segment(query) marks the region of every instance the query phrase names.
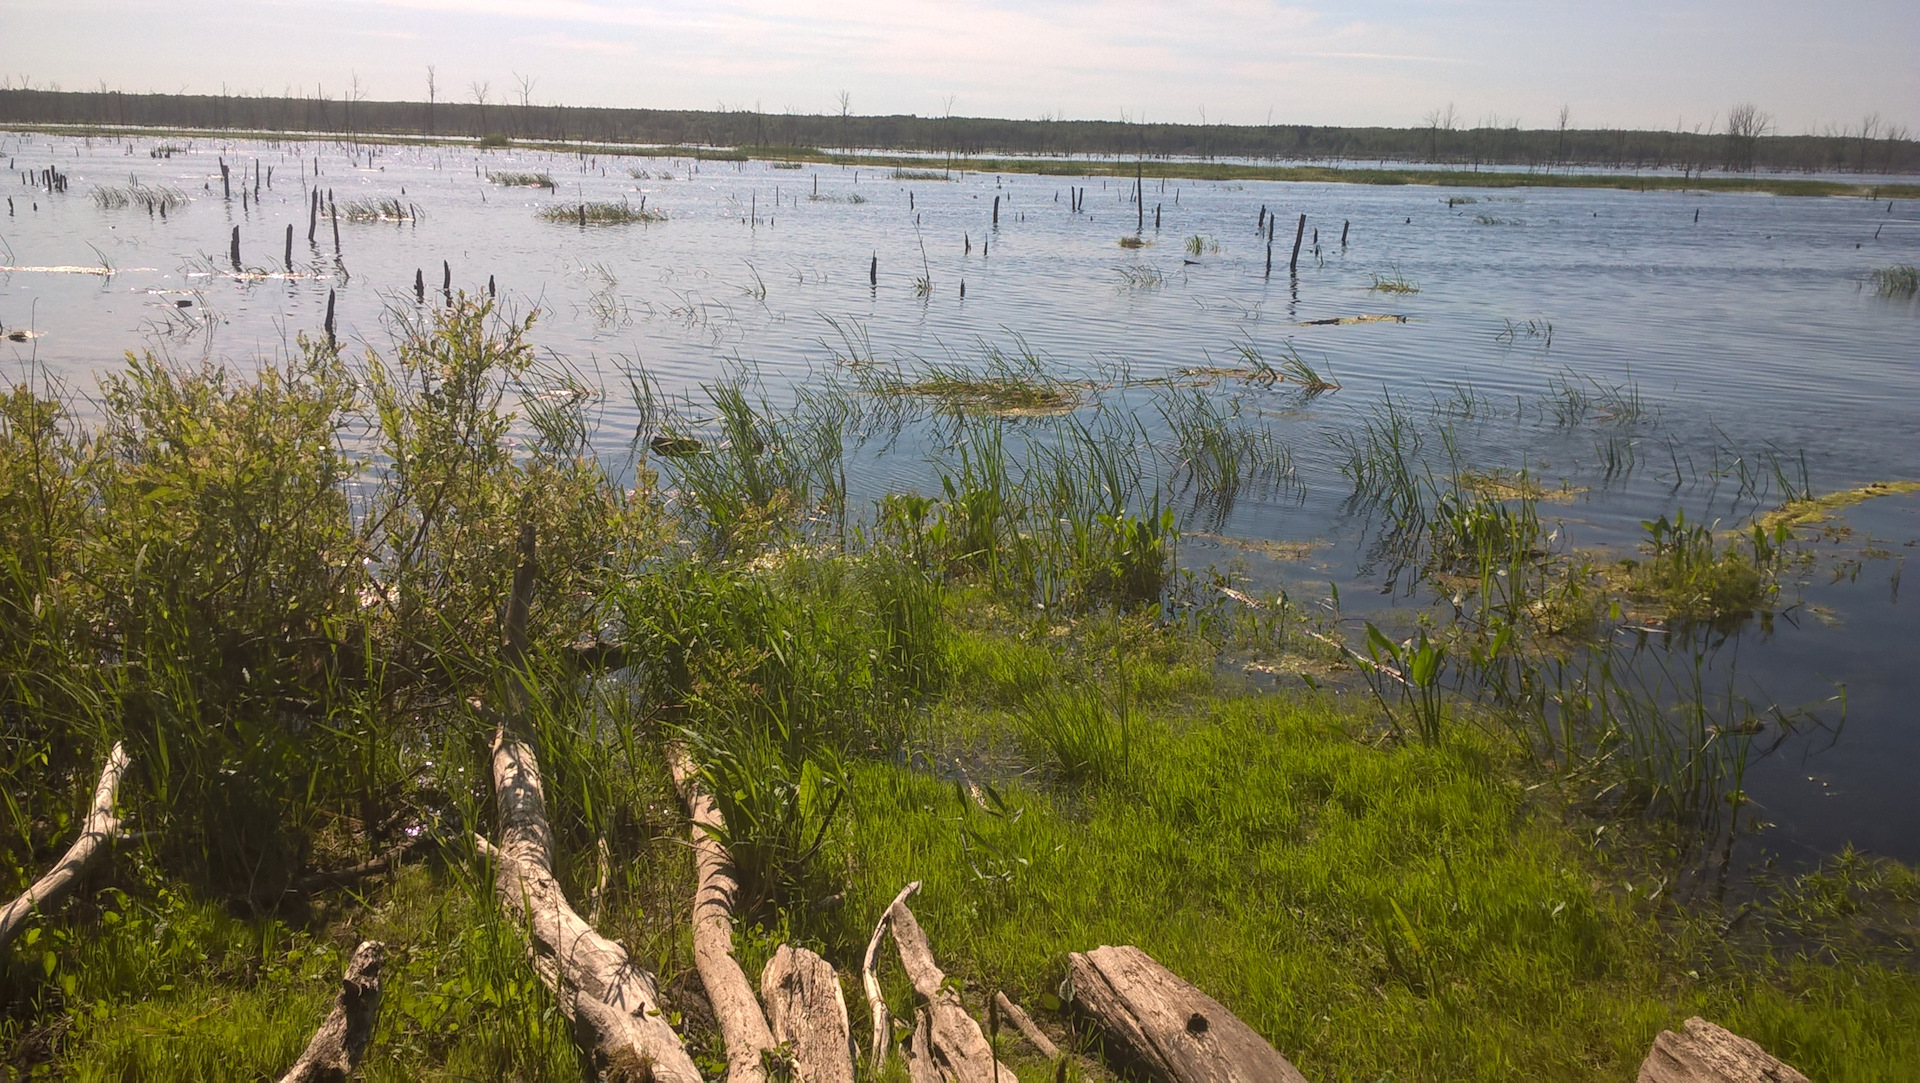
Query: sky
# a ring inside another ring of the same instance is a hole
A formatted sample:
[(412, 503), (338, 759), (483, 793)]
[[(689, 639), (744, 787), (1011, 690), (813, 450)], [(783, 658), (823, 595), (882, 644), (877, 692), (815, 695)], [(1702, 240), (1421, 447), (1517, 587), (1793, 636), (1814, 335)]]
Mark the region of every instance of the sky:
[(1867, 116), (1920, 133), (1920, 1), (1640, 0), (1355, 0), (1148, 2), (1144, 0), (846, 0), (297, 0), (130, 2), (111, 0), (0, 0), (0, 79), (14, 87), (344, 96), (356, 85), (369, 98), (425, 100), (432, 65), (439, 99), (471, 101), (482, 87), (489, 100), (551, 104), (839, 113), (844, 92), (852, 112), (1182, 122), (1413, 126), (1451, 104), (1460, 123), (1554, 127), (1564, 105), (1572, 126), (1712, 130), (1735, 102), (1755, 102), (1784, 134), (1860, 127)]

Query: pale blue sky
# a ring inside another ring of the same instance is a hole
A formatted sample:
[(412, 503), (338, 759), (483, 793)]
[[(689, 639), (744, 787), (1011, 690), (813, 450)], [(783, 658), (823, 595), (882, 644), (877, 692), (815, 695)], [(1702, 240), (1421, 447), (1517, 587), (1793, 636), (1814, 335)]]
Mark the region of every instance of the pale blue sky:
[(355, 74), (373, 98), (425, 98), (427, 64), (437, 65), (440, 97), (471, 101), (475, 82), (491, 83), (491, 101), (519, 99), (517, 76), (532, 77), (534, 102), (835, 113), (842, 89), (861, 113), (955, 114), (1184, 121), (1304, 123), (1410, 125), (1451, 101), (1466, 125), (1489, 119), (1550, 127), (1564, 102), (1575, 126), (1687, 127), (1710, 125), (1735, 101), (1754, 100), (1787, 133), (1859, 124), (1868, 113), (1920, 132), (1920, 0), (1860, 0), (1851, 3), (1448, 0), (1151, 3), (1144, 0), (1044, 0), (1029, 4), (882, 0), (796, 3), (790, 0), (268, 0), (150, 3), (103, 0), (0, 0), (0, 76), (17, 85), (203, 92), (344, 93)]

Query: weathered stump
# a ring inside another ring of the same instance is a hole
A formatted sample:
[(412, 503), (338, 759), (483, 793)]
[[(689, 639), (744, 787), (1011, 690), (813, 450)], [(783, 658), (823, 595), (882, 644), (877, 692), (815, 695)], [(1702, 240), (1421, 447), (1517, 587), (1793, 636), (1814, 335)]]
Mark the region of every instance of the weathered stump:
[(1698, 1017), (1688, 1018), (1680, 1031), (1661, 1031), (1639, 1071), (1638, 1083), (1809, 1083), (1806, 1076), (1765, 1052), (1758, 1044)]
[[(917, 1076), (924, 1067), (963, 1083), (1017, 1083), (1016, 1075), (998, 1062), (978, 1023), (967, 1013), (957, 993), (938, 966), (924, 932), (902, 898), (890, 907), (889, 920), (900, 959), (916, 992), (926, 1007), (925, 1033), (917, 1027), (914, 1045), (909, 1051), (909, 1070)], [(917, 1067), (915, 1061), (926, 1062)]]
[(1267, 1083), (1305, 1083), (1304, 1077), (1279, 1052), (1223, 1006), (1134, 947), (1103, 947), (1069, 956), (1070, 1000), (1076, 1009), (1098, 1026), (1110, 1057), (1141, 1070), (1159, 1083), (1222, 1083), (1240, 1081)]
[(761, 976), (761, 994), (773, 1038), (791, 1051), (796, 1076), (805, 1083), (854, 1083), (849, 1016), (838, 976), (830, 963), (807, 949), (782, 944), (769, 961)]
[(352, 957), (330, 1012), (300, 1057), (282, 1078), (279, 1083), (345, 1083), (357, 1067), (371, 1038), (377, 1019), (381, 996), (380, 971), (384, 956), (385, 946), (377, 941), (362, 941)]

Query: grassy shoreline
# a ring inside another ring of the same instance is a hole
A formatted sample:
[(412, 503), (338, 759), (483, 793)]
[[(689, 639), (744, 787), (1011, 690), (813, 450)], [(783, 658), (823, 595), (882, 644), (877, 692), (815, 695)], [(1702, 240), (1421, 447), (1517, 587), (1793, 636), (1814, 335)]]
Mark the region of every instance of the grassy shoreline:
[[(65, 846), (104, 747), (123, 740), (136, 760), (121, 801), (132, 838), (87, 892), (36, 919), (0, 961), (0, 1044), (15, 1075), (86, 1079), (271, 1077), (305, 1041), (358, 938), (389, 942), (388, 1002), (366, 1079), (578, 1078), (586, 1067), (472, 841), (496, 826), (484, 753), (505, 688), (526, 689), (564, 889), (661, 981), (672, 1020), (710, 1076), (725, 1059), (690, 960), (688, 827), (665, 776), (663, 743), (688, 741), (721, 805), (742, 885), (736, 950), (751, 977), (781, 941), (813, 946), (850, 979), (878, 911), (909, 878), (926, 884), (914, 906), (972, 1009), (1005, 989), (1061, 1034), (1067, 1017), (1049, 1003), (1070, 950), (1134, 942), (1228, 1005), (1315, 1079), (1627, 1078), (1657, 1031), (1703, 1013), (1821, 1079), (1898, 1080), (1920, 1056), (1920, 874), (1852, 853), (1729, 899), (1697, 863), (1740, 819), (1747, 730), (1695, 701), (1632, 700), (1623, 684), (1585, 683), (1556, 644), (1569, 612), (1605, 610), (1569, 557), (1545, 550), (1528, 476), (1415, 481), (1373, 428), (1351, 445), (1356, 493), (1409, 517), (1408, 560), (1455, 584), (1481, 627), (1419, 627), (1397, 644), (1369, 624), (1360, 648), (1317, 606), (1253, 597), (1178, 564), (1178, 532), (1132, 430), (1052, 418), (1059, 441), (1019, 461), (995, 418), (957, 418), (937, 497), (893, 493), (866, 519), (849, 518), (840, 458), (850, 400), (769, 409), (742, 378), (714, 383), (681, 414), (631, 373), (643, 429), (692, 445), (620, 477), (591, 454), (589, 405), (539, 362), (532, 326), (462, 296), (360, 362), (303, 339), (299, 355), (251, 373), (136, 358), (104, 383), (98, 427), (73, 423), (56, 388), (17, 388), (0, 403), (0, 712), (7, 721), (0, 893), (10, 896)], [(1659, 524), (1631, 589), (1707, 621), (1762, 605), (1788, 533), (1722, 538), (1682, 518)], [(502, 662), (502, 600), (516, 575), (521, 527), (539, 540), (525, 664)], [(1270, 449), (1191, 400), (1186, 425), (1236, 470), (1256, 471)], [(1546, 689), (1585, 713), (1532, 716), (1486, 689), (1503, 679)], [(392, 871), (338, 885), (314, 878), (391, 852), (419, 839)], [(1226, 662), (1250, 653), (1292, 677), (1262, 693)], [(1027, 1080), (1056, 1076), (1004, 1033), (1002, 1052)], [(902, 975), (882, 971), (896, 1016), (912, 1010)], [(916, 398), (865, 391), (884, 410)], [(899, 1079), (897, 1061), (861, 1077)]]
[(1528, 187), (1767, 194), (1780, 196), (1885, 199), (1920, 199), (1920, 185), (1859, 183), (1811, 179), (1782, 174), (1648, 175), (1514, 172), (1426, 167), (1416, 165), (1344, 168), (1302, 165), (1269, 165), (1112, 158), (1102, 160), (1026, 157), (848, 154), (801, 147), (752, 147), (730, 148), (509, 139), (383, 134), (345, 136), (335, 133), (64, 124), (15, 124), (4, 125), (6, 130), (84, 137), (212, 138), (408, 146), (465, 146), (625, 157), (682, 157), (713, 161), (759, 161), (883, 169), (926, 169), (932, 165), (964, 172), (1076, 177), (1145, 177), (1159, 179), (1438, 186), (1498, 189)]

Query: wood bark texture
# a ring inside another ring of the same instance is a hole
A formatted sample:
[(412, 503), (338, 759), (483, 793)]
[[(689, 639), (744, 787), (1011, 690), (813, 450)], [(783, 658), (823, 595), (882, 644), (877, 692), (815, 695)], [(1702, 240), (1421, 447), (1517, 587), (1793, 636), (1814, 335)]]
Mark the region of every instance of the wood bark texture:
[(734, 901), (739, 890), (729, 857), (719, 838), (725, 826), (714, 802), (701, 783), (699, 772), (684, 748), (676, 745), (668, 749), (669, 766), (689, 814), (697, 884), (692, 909), (692, 927), (696, 967), (720, 1028), (727, 1052), (730, 1083), (766, 1083), (766, 1057), (778, 1048), (748, 979), (732, 953), (732, 922)]
[(877, 1072), (884, 1063), (891, 1044), (891, 1019), (877, 975), (880, 949), (887, 931), (894, 908), (902, 906), (907, 898), (919, 890), (921, 882), (915, 881), (906, 885), (898, 894), (877, 922), (863, 956), (862, 969), (862, 981), (872, 1023), (872, 1036), (869, 1054), (871, 1067)]
[(943, 1074), (938, 1067), (931, 1052), (930, 1028), (927, 1012), (922, 1009), (915, 1009), (915, 1026), (905, 1052), (905, 1058), (911, 1083), (947, 1083), (952, 1078)]
[(964, 1083), (1018, 1083), (1013, 1071), (999, 1064), (980, 1026), (966, 1011), (958, 995), (936, 963), (925, 933), (903, 899), (890, 906), (889, 919), (899, 957), (918, 996), (926, 1005), (929, 1029), (926, 1042), (917, 1041), (912, 1056), (929, 1058), (942, 1075)]
[(1806, 1076), (1765, 1052), (1758, 1044), (1698, 1017), (1688, 1018), (1680, 1031), (1661, 1031), (1637, 1075), (1639, 1083), (1808, 1083)]
[(1070, 998), (1075, 1008), (1099, 1026), (1110, 1057), (1141, 1070), (1160, 1083), (1256, 1083), (1305, 1083), (1303, 1075), (1265, 1040), (1217, 1002), (1134, 947), (1101, 947), (1091, 952), (1069, 955)]
[(500, 732), (494, 739), (492, 770), (502, 839), (497, 848), (476, 836), (478, 848), (497, 862), (496, 891), (508, 910), (522, 921), (534, 951), (536, 968), (558, 996), (562, 1010), (579, 1026), (606, 1064), (605, 1079), (653, 1079), (659, 1083), (701, 1083), (701, 1077), (680, 1040), (662, 1015), (652, 977), (632, 962), (622, 946), (600, 935), (573, 910), (552, 872), (552, 834), (546, 815), (537, 761), (531, 747)]
[(1059, 1054), (1058, 1048), (1045, 1033), (1041, 1031), (1028, 1014), (1002, 992), (995, 992), (995, 1001), (1001, 1016), (1012, 1024), (1017, 1031), (1046, 1058), (1050, 1060), (1057, 1058)]
[(854, 1083), (849, 1017), (840, 983), (833, 966), (810, 950), (781, 944), (761, 975), (761, 994), (773, 1038), (790, 1050), (798, 1079), (805, 1083)]
[(79, 836), (57, 863), (21, 895), (0, 911), (0, 951), (5, 949), (34, 911), (50, 907), (64, 898), (90, 869), (107, 854), (120, 830), (120, 822), (113, 809), (119, 783), (131, 760), (119, 742), (110, 751), (98, 781), (93, 799)]
[(385, 951), (384, 945), (377, 941), (363, 941), (352, 956), (330, 1012), (297, 1061), (281, 1078), (280, 1083), (345, 1083), (357, 1067), (374, 1031), (381, 997), (380, 973)]

